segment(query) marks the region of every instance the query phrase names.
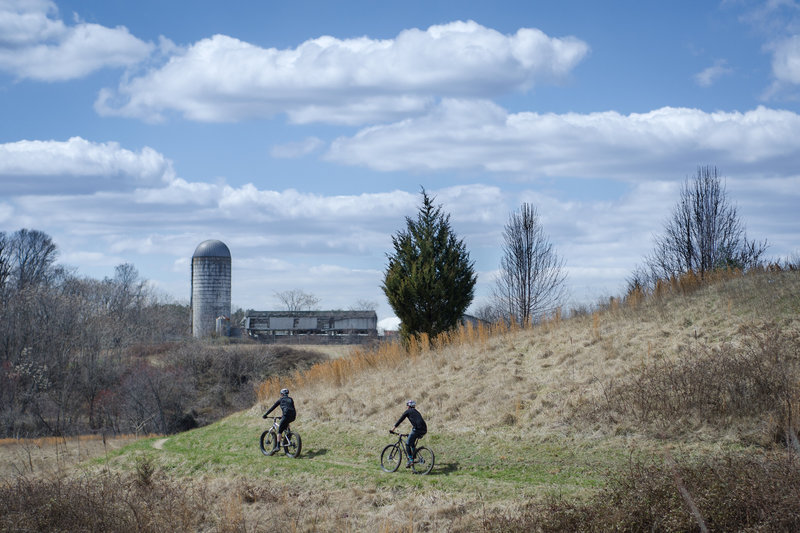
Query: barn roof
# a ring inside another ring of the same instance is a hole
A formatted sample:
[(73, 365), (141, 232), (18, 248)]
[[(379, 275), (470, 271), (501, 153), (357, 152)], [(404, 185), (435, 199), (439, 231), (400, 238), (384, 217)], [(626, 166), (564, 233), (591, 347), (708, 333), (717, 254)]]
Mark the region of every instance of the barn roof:
[(376, 312), (368, 310), (354, 311), (333, 310), (327, 311), (258, 311), (248, 310), (245, 314), (246, 317), (261, 317), (265, 318), (272, 317), (317, 317), (352, 318), (377, 318)]

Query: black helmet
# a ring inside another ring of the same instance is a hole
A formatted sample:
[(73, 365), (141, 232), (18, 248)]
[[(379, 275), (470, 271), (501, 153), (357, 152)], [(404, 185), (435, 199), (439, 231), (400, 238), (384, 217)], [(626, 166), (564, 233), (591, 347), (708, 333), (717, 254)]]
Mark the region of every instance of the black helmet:
[(287, 396), (289, 394), (289, 390), (287, 388), (283, 388), (282, 390), (281, 388), (280, 394), (283, 396)]
[(406, 403), (407, 406), (410, 407), (415, 407), (416, 403), (414, 400), (408, 400)]

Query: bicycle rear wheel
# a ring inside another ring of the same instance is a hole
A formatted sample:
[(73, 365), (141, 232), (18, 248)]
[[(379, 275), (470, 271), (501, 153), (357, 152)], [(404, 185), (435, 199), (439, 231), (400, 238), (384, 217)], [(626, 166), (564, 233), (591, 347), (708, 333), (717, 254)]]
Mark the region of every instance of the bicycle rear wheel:
[(415, 474), (427, 475), (432, 470), (435, 460), (434, 453), (429, 449), (424, 447), (420, 447), (415, 451), (412, 469)]
[(381, 454), (381, 469), (387, 472), (394, 472), (399, 468), (403, 455), (400, 447), (396, 444), (390, 444), (384, 448)]
[(302, 443), (301, 438), (299, 434), (295, 432), (291, 432), (288, 436), (289, 443), (288, 445), (284, 444), (284, 451), (286, 455), (292, 458), (297, 458), (300, 454), (302, 447)]
[(273, 455), (277, 449), (277, 437), (274, 429), (269, 429), (264, 431), (261, 435), (259, 443), (260, 443), (260, 449), (263, 454), (267, 456)]

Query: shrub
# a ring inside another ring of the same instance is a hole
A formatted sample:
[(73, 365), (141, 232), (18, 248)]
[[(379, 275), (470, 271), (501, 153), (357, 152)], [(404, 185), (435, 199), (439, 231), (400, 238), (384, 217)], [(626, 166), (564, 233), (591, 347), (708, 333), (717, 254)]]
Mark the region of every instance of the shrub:
[(773, 419), (781, 426), (798, 428), (796, 413), (800, 372), (800, 337), (796, 332), (786, 331), (773, 324), (760, 327), (746, 327), (741, 332), (741, 345), (727, 344), (714, 348), (704, 345), (687, 346), (675, 360), (658, 359), (645, 365), (625, 379), (607, 386), (602, 401), (587, 407), (589, 411), (581, 413), (600, 420), (613, 421), (621, 418), (645, 427), (678, 431), (691, 419), (719, 429), (729, 427), (732, 421)]
[(487, 514), (482, 523), (487, 532), (535, 531), (544, 532), (578, 531), (589, 532), (621, 531), (630, 532), (709, 531), (783, 532), (800, 530), (800, 469), (791, 457), (783, 455), (760, 456), (744, 455), (727, 455), (717, 459), (687, 460), (679, 464), (669, 460), (632, 460), (627, 469), (613, 474), (605, 488), (587, 502), (573, 502), (560, 497), (552, 497), (543, 502), (530, 502), (517, 509), (501, 514)]
[(126, 477), (105, 473), (75, 478), (57, 476), (47, 479), (18, 477), (0, 484), (0, 506), (4, 511), (0, 515), (0, 531), (105, 531), (126, 532), (197, 531), (210, 519), (205, 509), (209, 503), (205, 495), (182, 483), (149, 477), (146, 485), (137, 475)]

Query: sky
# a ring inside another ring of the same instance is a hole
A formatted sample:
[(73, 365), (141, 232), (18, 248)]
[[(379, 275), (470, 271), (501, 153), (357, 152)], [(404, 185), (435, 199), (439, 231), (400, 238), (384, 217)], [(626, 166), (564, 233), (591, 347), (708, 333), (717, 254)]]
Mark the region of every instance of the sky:
[(279, 310), (278, 293), (295, 289), (317, 296), (320, 309), (351, 309), (370, 301), (383, 321), (394, 314), (380, 288), (393, 238), (417, 213), (423, 188), (449, 216), (453, 231), (464, 241), (478, 277), (472, 311), (489, 303), (502, 253), (502, 228), (523, 202), (537, 207), (544, 232), (565, 264), (570, 305), (589, 305), (624, 292), (628, 277), (650, 251), (678, 199), (679, 187), (702, 166), (716, 166), (751, 239), (767, 240), (769, 258), (797, 258), (800, 242), (800, 4), (789, 0), (700, 2), (596, 1), (304, 1), (0, 0), (0, 232), (34, 228), (50, 235), (59, 249), (58, 262), (89, 278), (113, 277), (115, 266), (129, 262), (166, 298), (189, 303), (191, 256), (206, 239), (221, 239), (232, 252), (232, 308)]

